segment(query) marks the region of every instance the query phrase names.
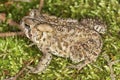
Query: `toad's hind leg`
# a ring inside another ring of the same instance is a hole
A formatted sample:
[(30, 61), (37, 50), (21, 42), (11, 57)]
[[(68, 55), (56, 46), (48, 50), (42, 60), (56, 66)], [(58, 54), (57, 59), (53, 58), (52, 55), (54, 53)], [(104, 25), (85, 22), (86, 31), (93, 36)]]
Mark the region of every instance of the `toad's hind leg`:
[(27, 67), (30, 69), (30, 73), (39, 73), (43, 72), (50, 63), (52, 58), (52, 55), (49, 53), (45, 51), (43, 51), (43, 55), (38, 64), (35, 68), (31, 67)]
[[(99, 56), (90, 56), (86, 58), (79, 63), (80, 64), (70, 66), (70, 68), (75, 68), (79, 70), (80, 70), (90, 63), (91, 63), (96, 60), (96, 58)], [(95, 52), (95, 54), (96, 54), (96, 53)]]
[[(70, 56), (70, 58), (73, 62), (78, 63), (77, 65), (73, 65), (69, 67), (71, 68), (75, 68), (79, 70), (80, 70), (87, 65), (92, 62), (96, 60), (96, 59), (100, 53), (102, 48), (102, 44), (101, 39), (95, 40), (91, 39), (89, 40), (85, 43), (81, 43), (78, 45), (72, 46), (75, 48), (70, 50), (73, 50), (70, 52), (72, 52)], [(78, 50), (77, 48), (78, 46)]]

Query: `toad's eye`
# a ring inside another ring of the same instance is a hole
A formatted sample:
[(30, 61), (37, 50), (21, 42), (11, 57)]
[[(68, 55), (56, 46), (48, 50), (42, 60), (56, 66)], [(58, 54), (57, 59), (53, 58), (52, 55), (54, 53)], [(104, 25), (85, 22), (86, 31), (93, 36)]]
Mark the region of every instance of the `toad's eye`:
[(30, 26), (27, 24), (25, 24), (25, 28), (30, 29)]

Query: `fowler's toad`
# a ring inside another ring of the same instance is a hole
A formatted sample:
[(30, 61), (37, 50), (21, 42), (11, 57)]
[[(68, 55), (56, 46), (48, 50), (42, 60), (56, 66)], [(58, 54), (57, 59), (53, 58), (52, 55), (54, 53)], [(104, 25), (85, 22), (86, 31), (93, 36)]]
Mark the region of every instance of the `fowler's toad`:
[(38, 14), (40, 13), (36, 10), (32, 10), (29, 15), (24, 17), (22, 20), (21, 25), (26, 35), (30, 40), (34, 42), (43, 53), (43, 55), (40, 61), (36, 67), (36, 68), (31, 69), (31, 72), (34, 73), (42, 72), (49, 64), (52, 58), (52, 54), (58, 56), (66, 58), (70, 58), (74, 63), (79, 63), (76, 65), (71, 66), (71, 67), (79, 69), (79, 70), (96, 59), (100, 53), (103, 45), (102, 39), (99, 33), (104, 33), (106, 30), (106, 26), (103, 22), (97, 21), (90, 19), (84, 19), (79, 22), (78, 20), (68, 19), (64, 19), (58, 18), (54, 16), (50, 16), (45, 14)]

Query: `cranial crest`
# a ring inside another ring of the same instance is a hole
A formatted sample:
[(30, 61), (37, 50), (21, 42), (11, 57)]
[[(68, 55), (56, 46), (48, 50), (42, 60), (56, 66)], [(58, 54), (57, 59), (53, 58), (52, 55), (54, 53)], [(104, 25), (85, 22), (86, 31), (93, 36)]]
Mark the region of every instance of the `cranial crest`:
[(50, 25), (46, 24), (41, 24), (36, 26), (38, 30), (42, 31), (43, 32), (52, 32), (53, 30), (53, 29)]

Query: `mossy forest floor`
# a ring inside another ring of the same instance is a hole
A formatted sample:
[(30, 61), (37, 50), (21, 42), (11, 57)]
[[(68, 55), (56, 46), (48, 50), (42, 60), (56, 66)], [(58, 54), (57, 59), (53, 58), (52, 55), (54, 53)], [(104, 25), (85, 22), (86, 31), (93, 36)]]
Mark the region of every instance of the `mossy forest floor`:
[[(85, 67), (79, 72), (77, 70), (73, 69), (65, 68), (69, 65), (73, 63), (68, 59), (61, 58), (56, 56), (54, 56), (52, 61), (51, 62), (51, 63), (43, 74), (39, 74), (35, 75), (26, 73), (24, 73), (20, 76), (18, 80), (111, 80), (110, 76), (111, 72), (107, 61), (103, 56), (105, 54), (109, 57), (109, 61), (115, 61), (120, 59), (120, 0), (45, 0), (45, 2), (44, 6), (42, 10), (42, 13), (46, 13), (52, 15), (53, 15), (64, 18), (82, 19), (83, 18), (95, 18), (97, 17), (105, 21), (108, 27), (106, 34), (102, 35), (101, 35), (103, 39), (104, 44), (103, 49), (101, 53), (96, 62), (92, 63)], [(22, 66), (24, 66), (26, 62), (28, 62), (32, 59), (34, 59), (34, 63), (37, 64), (38, 60), (42, 55), (40, 51), (38, 50), (36, 46), (28, 47), (28, 45), (32, 43), (30, 40), (25, 37), (17, 36), (14, 37), (0, 38), (0, 80), (2, 80), (11, 76), (14, 76), (17, 72), (21, 70)], [(6, 13), (7, 17), (7, 19), (11, 19), (19, 23), (23, 16), (27, 15), (27, 14), (29, 10), (34, 8), (38, 8), (39, 4), (39, 0), (31, 0), (31, 2), (22, 2), (23, 0), (20, 1), (19, 3), (18, 0), (0, 0), (0, 13)], [(14, 26), (10, 26), (5, 22), (1, 23), (0, 24), (0, 32), (16, 31), (20, 31)], [(116, 62), (112, 67), (115, 77), (116, 80), (120, 80), (120, 62)], [(9, 2), (14, 1), (13, 4)], [(33, 65), (35, 64), (30, 64)]]

